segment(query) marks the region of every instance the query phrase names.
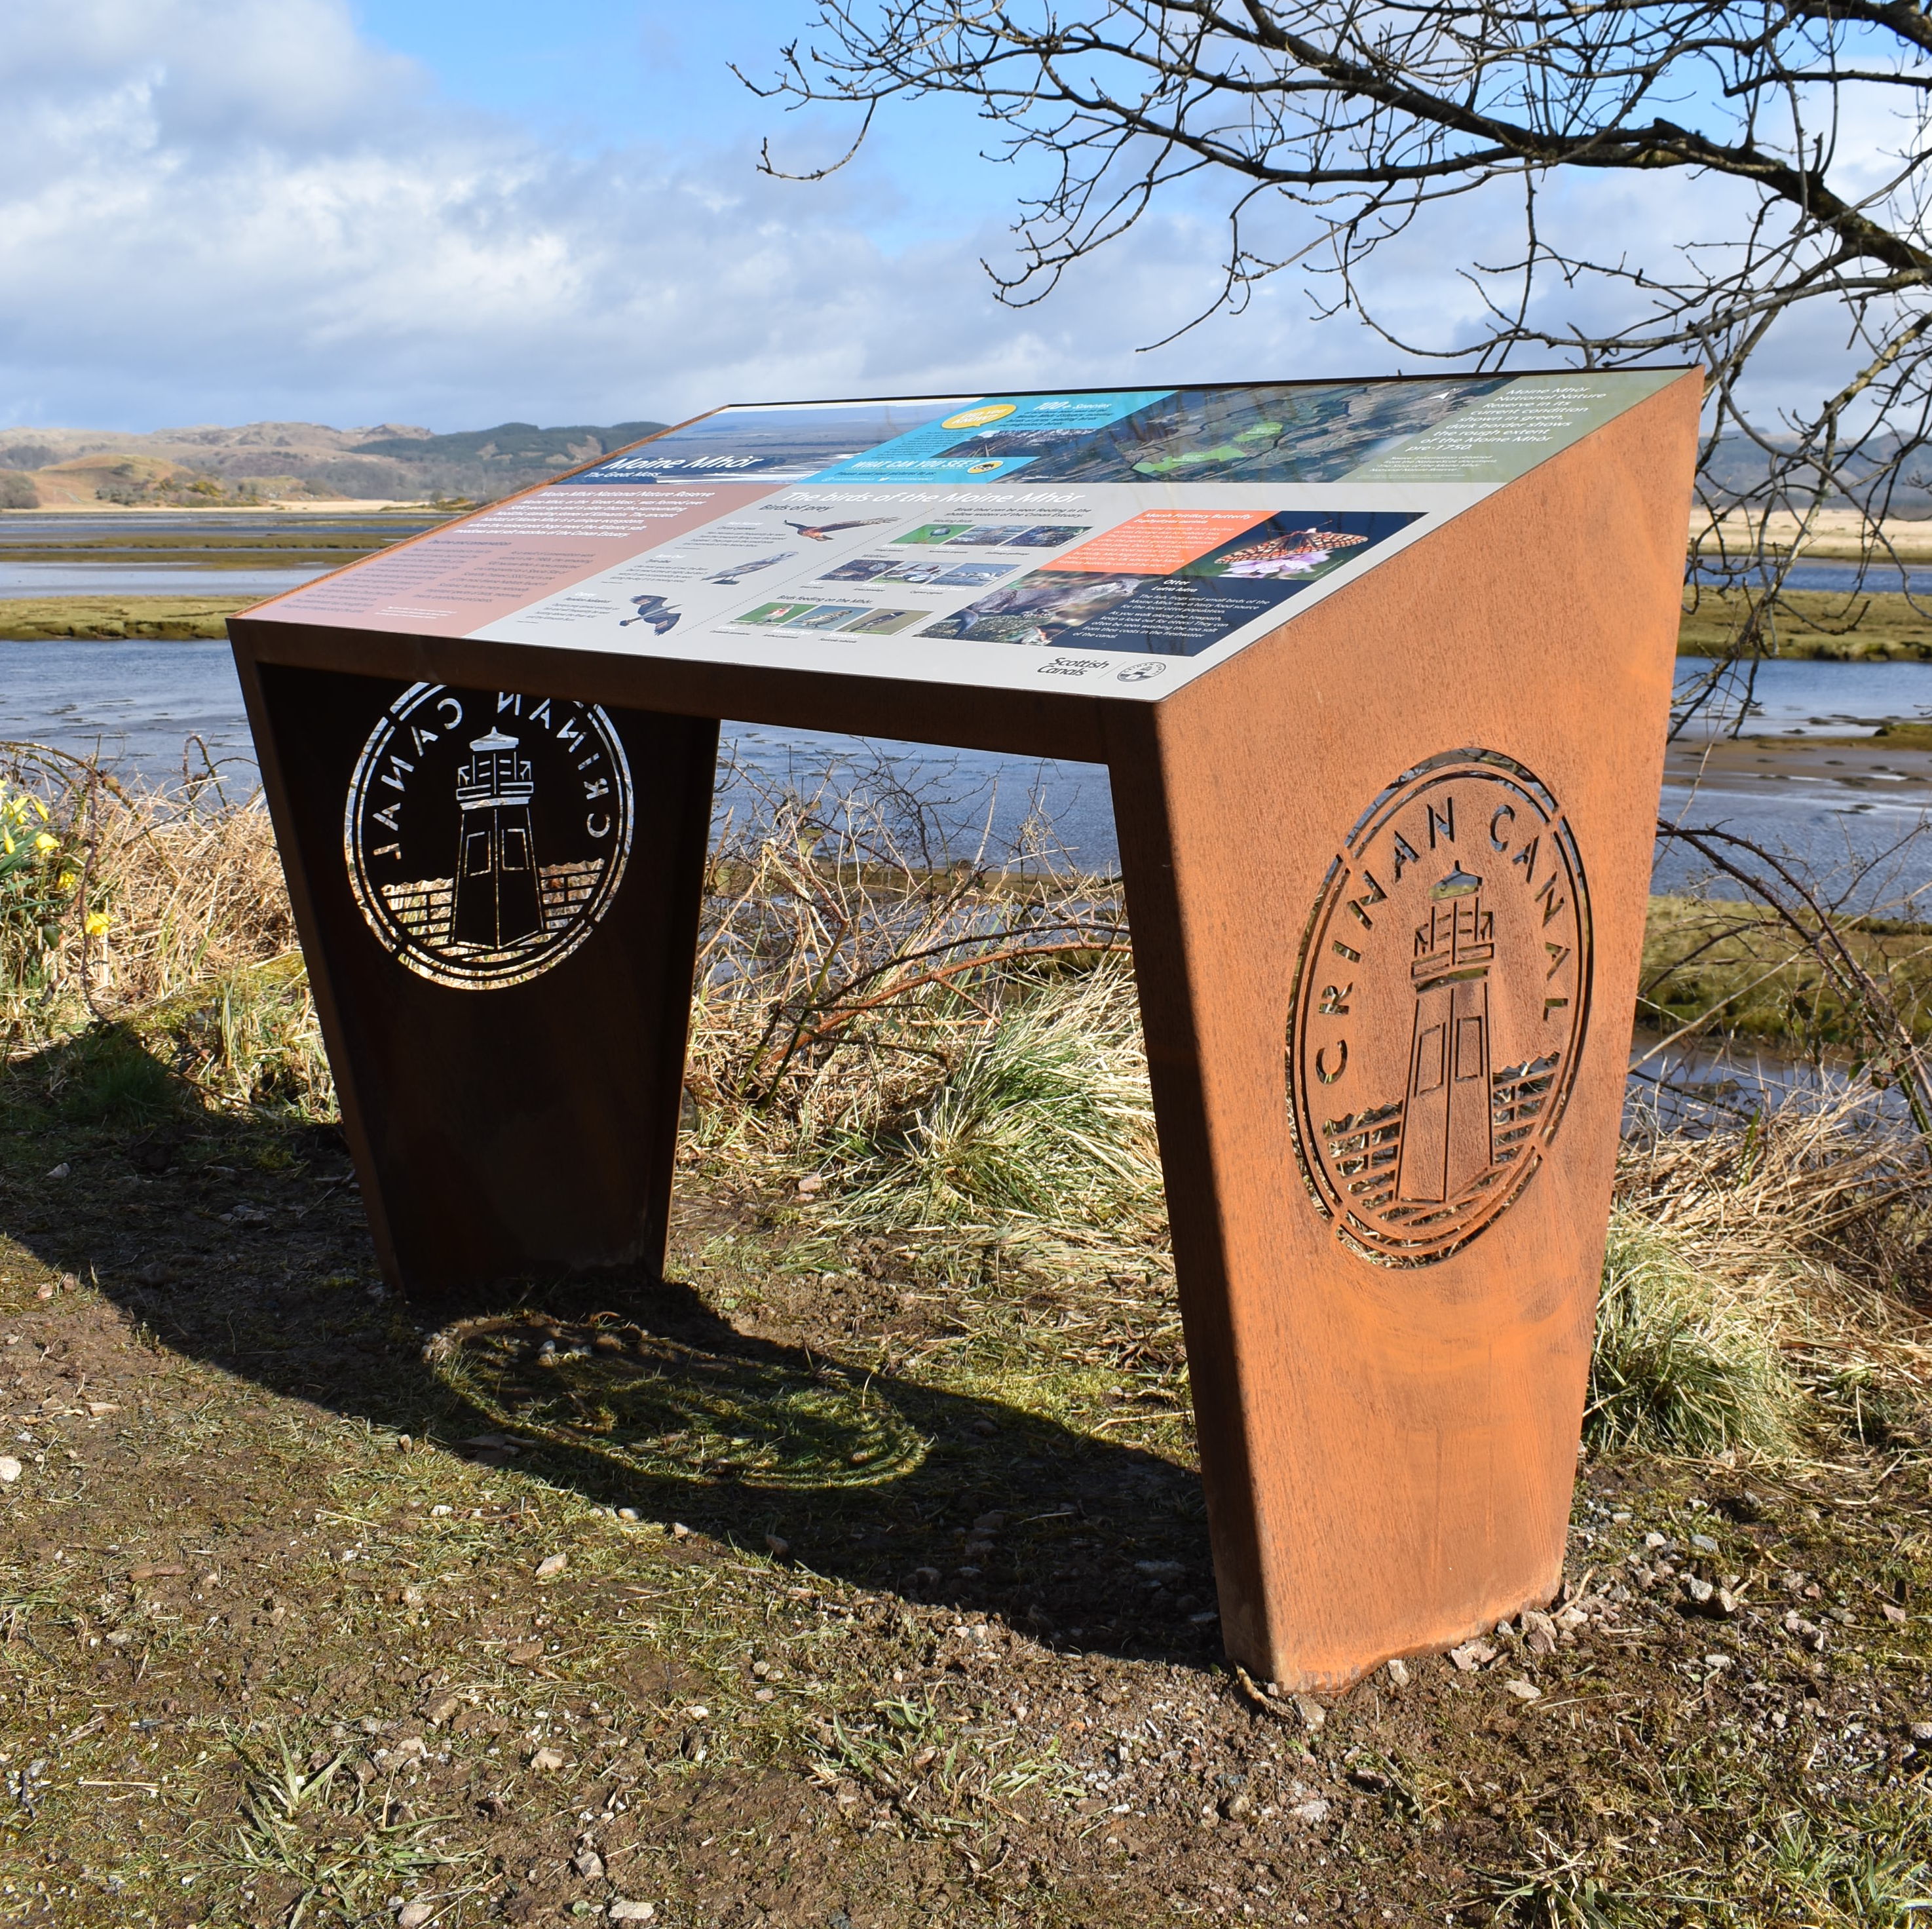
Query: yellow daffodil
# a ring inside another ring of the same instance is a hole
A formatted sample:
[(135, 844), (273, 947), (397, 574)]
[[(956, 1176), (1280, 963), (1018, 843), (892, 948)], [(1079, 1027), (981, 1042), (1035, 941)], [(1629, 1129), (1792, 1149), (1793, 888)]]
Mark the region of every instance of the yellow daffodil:
[(86, 932), (88, 936), (98, 936), (104, 933), (110, 927), (111, 919), (106, 912), (95, 911), (87, 914), (84, 921)]
[(34, 839), (34, 849), (41, 853), (52, 852), (58, 848), (57, 841), (46, 832), (36, 833)]

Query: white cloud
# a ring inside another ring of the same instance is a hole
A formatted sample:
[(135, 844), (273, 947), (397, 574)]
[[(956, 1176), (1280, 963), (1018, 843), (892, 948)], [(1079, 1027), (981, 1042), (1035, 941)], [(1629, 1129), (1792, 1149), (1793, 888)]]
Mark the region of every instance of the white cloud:
[[(813, 187), (760, 178), (748, 142), (672, 155), (638, 146), (585, 160), (546, 147), (520, 128), (440, 102), (422, 70), (361, 40), (339, 0), (66, 0), (25, 11), (26, 29), (0, 44), (0, 91), (16, 108), (0, 125), (0, 284), (15, 292), (0, 327), (0, 361), (13, 421), (136, 426), (272, 415), (476, 425), (513, 414), (555, 421), (689, 412), (722, 399), (1150, 378), (1156, 370), (1132, 350), (1181, 321), (1213, 273), (1221, 237), (1214, 224), (1164, 218), (1086, 270), (1046, 307), (1015, 313), (998, 305), (978, 260), (1009, 245), (999, 223), (887, 250), (868, 232), (897, 198), (890, 181), (864, 168)], [(1225, 324), (1158, 359), (1164, 372), (1288, 374), (1312, 367), (1294, 292), (1284, 287), (1238, 328)]]
[[(431, 75), (361, 36), (344, 0), (14, 0), (0, 56), (0, 407), (12, 422), (131, 427), (277, 416), (477, 427), (512, 416), (553, 422), (686, 414), (724, 400), (1223, 376), (1288, 376), (1391, 368), (1399, 358), (1348, 322), (1313, 328), (1300, 284), (1282, 277), (1244, 318), (1220, 320), (1151, 357), (1132, 352), (1184, 320), (1214, 285), (1224, 233), (1210, 212), (1169, 212), (1082, 269), (1046, 304), (1016, 313), (998, 305), (977, 260), (1010, 248), (1000, 220), (901, 245), (918, 207), (878, 161), (814, 187), (759, 177), (752, 144), (726, 130), (709, 151), (619, 148), (588, 159), (438, 97)], [(1454, 260), (1503, 255), (1518, 214), (1513, 199), (1492, 194), (1456, 203), (1390, 255), (1374, 278), (1399, 323), (1438, 344), (1473, 322), (1474, 296), (1452, 275)], [(1709, 213), (1708, 190), (1622, 180), (1568, 192), (1570, 213), (1640, 248)], [(982, 206), (997, 209), (1012, 177), (991, 175)]]

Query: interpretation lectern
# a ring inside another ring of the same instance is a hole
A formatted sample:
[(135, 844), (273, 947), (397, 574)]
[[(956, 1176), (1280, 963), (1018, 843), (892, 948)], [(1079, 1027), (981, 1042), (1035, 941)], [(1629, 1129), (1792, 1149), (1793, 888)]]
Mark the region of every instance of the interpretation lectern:
[(719, 718), (1105, 763), (1111, 773), (1228, 1652), (1259, 1676), (1302, 1688), (1340, 1687), (1388, 1656), (1444, 1646), (1555, 1592), (1565, 1543), (1660, 782), (1700, 386), (1672, 370), (1227, 386), (725, 408), (256, 608), (230, 629), (370, 1224), (391, 1281), (416, 1296), (504, 1276), (662, 1259)]

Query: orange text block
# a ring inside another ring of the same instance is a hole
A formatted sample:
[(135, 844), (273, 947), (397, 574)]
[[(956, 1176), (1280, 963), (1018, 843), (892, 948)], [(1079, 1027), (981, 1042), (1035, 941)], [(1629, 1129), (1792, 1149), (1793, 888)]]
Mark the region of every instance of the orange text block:
[(1055, 560), (1050, 566), (1054, 571), (1161, 575), (1173, 572), (1233, 539), (1267, 518), (1268, 511), (1152, 510), (1136, 516)]

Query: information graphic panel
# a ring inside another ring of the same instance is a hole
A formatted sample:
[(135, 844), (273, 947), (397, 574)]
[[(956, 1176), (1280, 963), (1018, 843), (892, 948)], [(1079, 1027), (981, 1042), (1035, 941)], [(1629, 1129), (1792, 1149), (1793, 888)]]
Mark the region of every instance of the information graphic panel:
[(258, 613), (274, 620), (658, 658), (1018, 689), (1045, 676), (1156, 701), (1675, 379), (1663, 371), (1231, 386), (729, 407), (294, 592)]
[[(1552, 1599), (1562, 1576), (1640, 968), (1702, 391), (1692, 370), (958, 395), (724, 408), (237, 616), (230, 628), (371, 1238), (397, 1289), (465, 1307), (572, 1276), (662, 1310), (691, 1003), (707, 890), (720, 718), (1090, 761), (1108, 769), (1226, 1646), (1254, 1678), (1299, 1690), (1339, 1689), (1390, 1657), (1439, 1651)], [(803, 845), (782, 888), (809, 894), (840, 857)], [(917, 996), (931, 958), (916, 950), (898, 991)]]

